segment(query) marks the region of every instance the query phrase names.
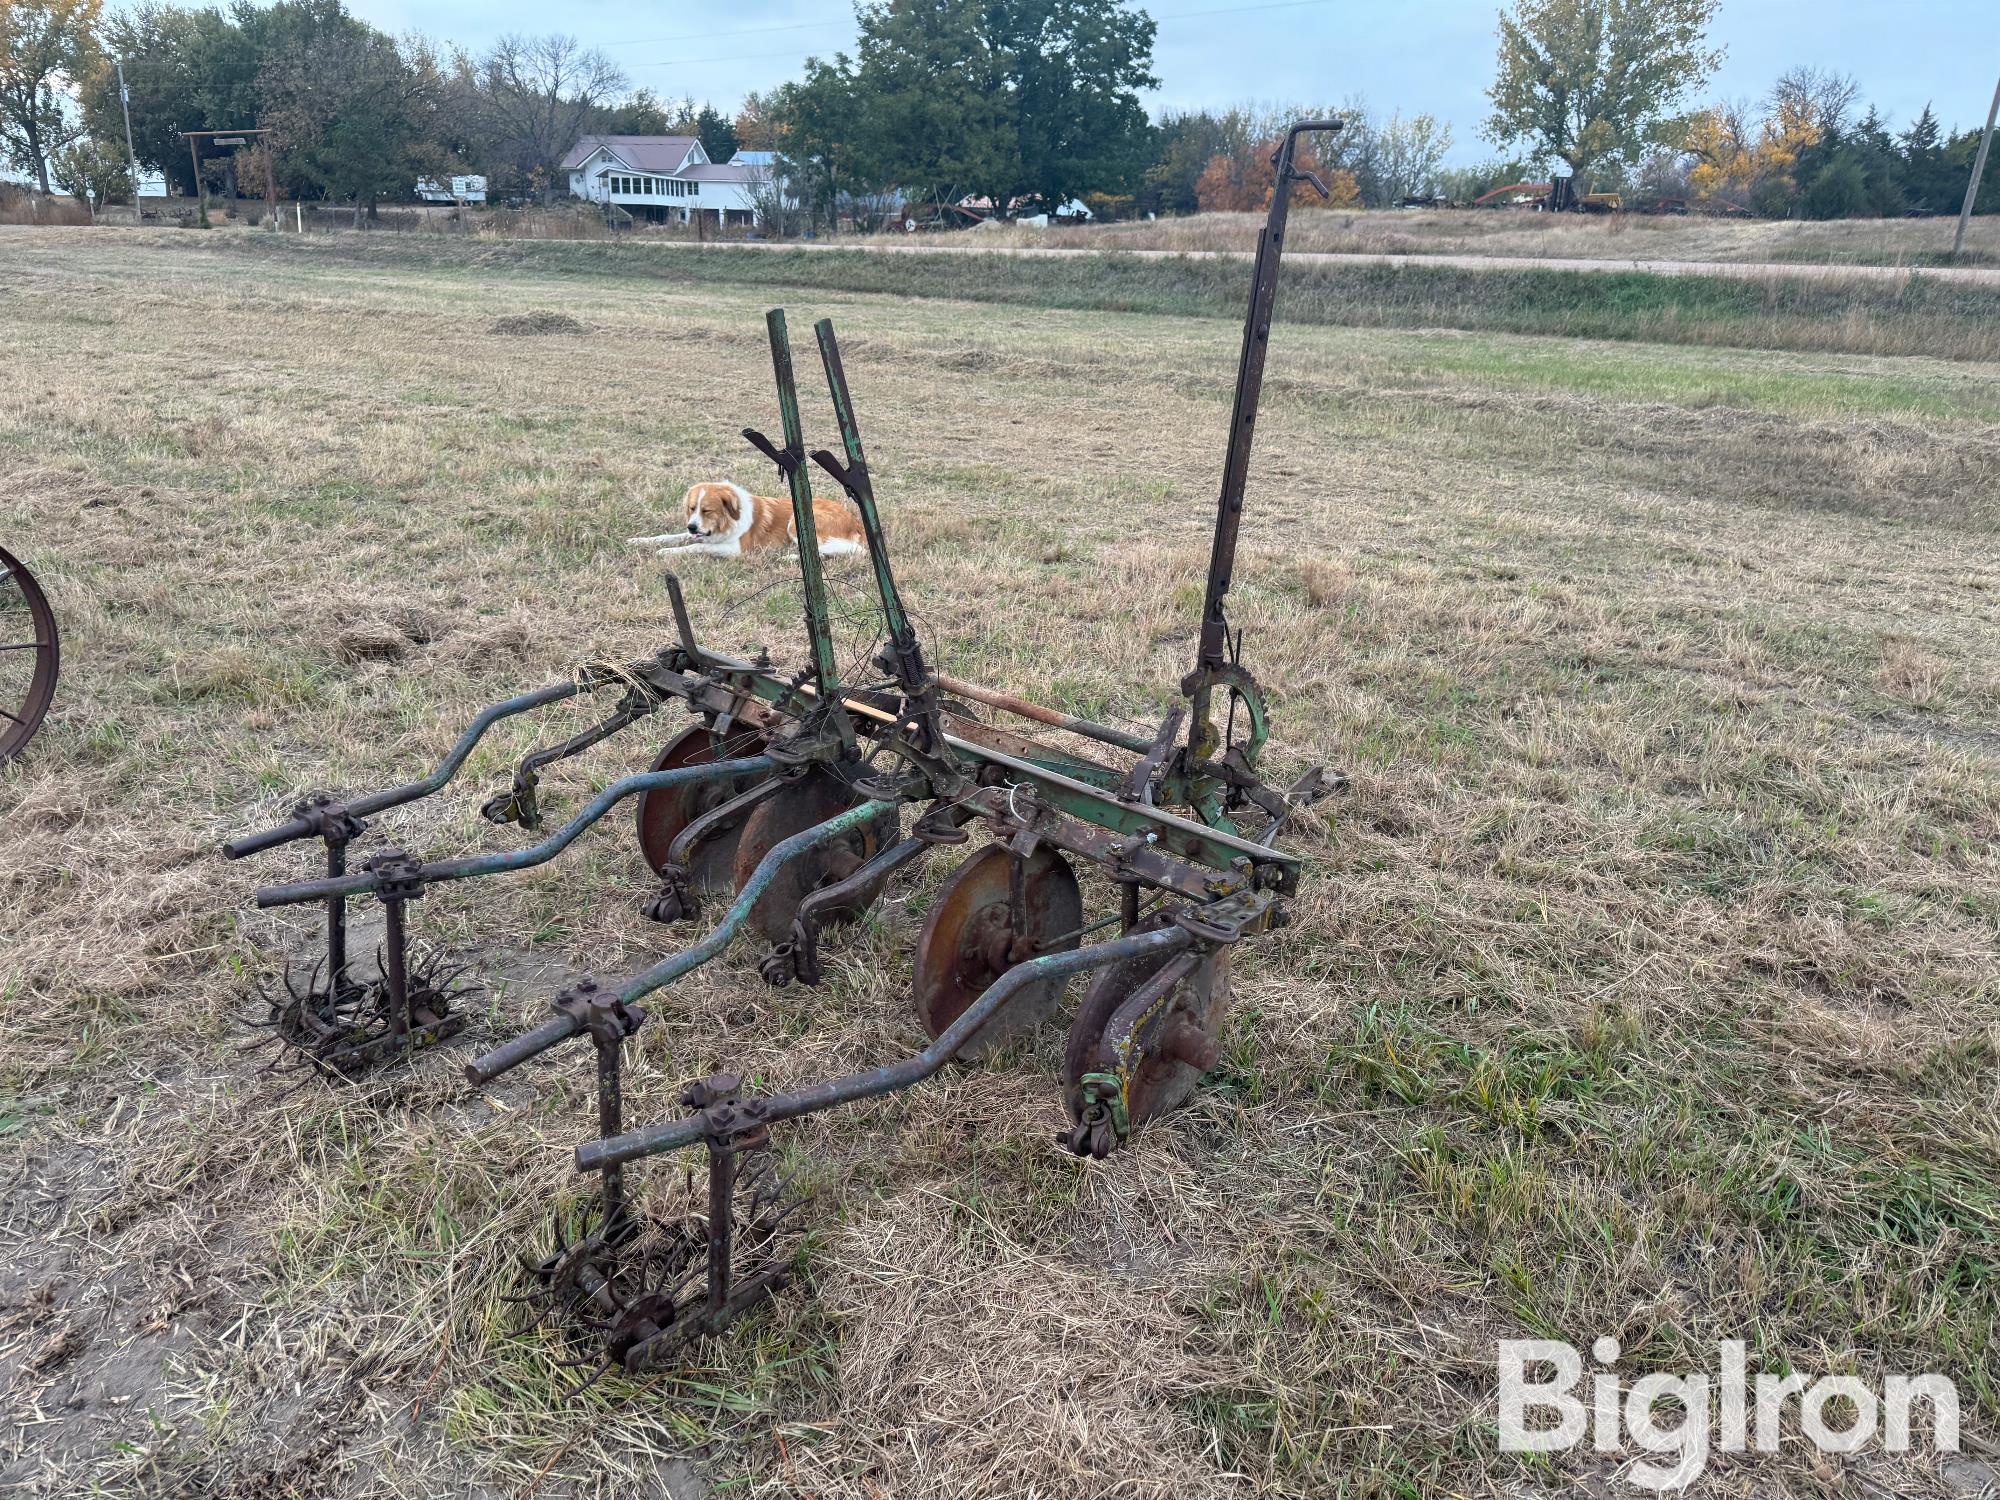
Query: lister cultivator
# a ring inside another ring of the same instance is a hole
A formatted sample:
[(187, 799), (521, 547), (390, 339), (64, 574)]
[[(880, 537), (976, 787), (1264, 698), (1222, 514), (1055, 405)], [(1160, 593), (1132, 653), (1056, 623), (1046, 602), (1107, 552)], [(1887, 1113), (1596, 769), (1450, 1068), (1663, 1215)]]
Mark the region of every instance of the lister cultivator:
[[(839, 681), (785, 316), (767, 315), (784, 441), (743, 433), (784, 476), (795, 515), (808, 656), (796, 672), (719, 651), (698, 641), (676, 578), (665, 578), (677, 638), (651, 659), (599, 667), (485, 709), (423, 781), (348, 800), (310, 796), (286, 823), (225, 846), (232, 859), (308, 838), (324, 845), (325, 877), (259, 890), (257, 905), (324, 904), (324, 957), (276, 991), (266, 1024), (285, 1050), (331, 1075), (349, 1075), (446, 1039), (466, 1024), (451, 981), (410, 945), (407, 908), (436, 883), (519, 871), (549, 861), (624, 800), (635, 802), (639, 849), (655, 877), (645, 909), (661, 922), (689, 922), (724, 893), (728, 908), (700, 940), (618, 985), (584, 979), (555, 997), (550, 1018), (467, 1065), (466, 1076), (483, 1085), (572, 1037), (588, 1035), (596, 1053), (599, 1137), (576, 1148), (577, 1169), (597, 1174), (602, 1203), (561, 1249), (533, 1266), (528, 1297), (603, 1337), (588, 1362), (635, 1371), (667, 1360), (691, 1336), (716, 1332), (788, 1278), (781, 1229), (797, 1205), (772, 1163), (771, 1130), (782, 1121), (913, 1087), (955, 1059), (982, 1055), (1033, 1028), (1055, 1008), (1071, 976), (1093, 974), (1068, 1034), (1061, 1075), (1068, 1150), (1102, 1159), (1150, 1119), (1180, 1104), (1218, 1059), (1233, 945), (1284, 923), (1301, 862), (1276, 844), (1289, 819), (1329, 788), (1318, 770), (1280, 791), (1260, 777), (1269, 717), (1225, 613), (1292, 183), (1318, 181), (1293, 163), (1300, 134), (1339, 127), (1317, 121), (1292, 127), (1276, 157), (1276, 191), (1257, 250), (1195, 662), (1154, 734), (1134, 734), (947, 677), (929, 665), (898, 592), (832, 324), (815, 327), (843, 449), (809, 454), (852, 500), (866, 532), (885, 639), (864, 681)], [(991, 836), (941, 886), (917, 940), (911, 1000), (929, 1045), (888, 1065), (781, 1093), (749, 1094), (738, 1076), (719, 1072), (684, 1091), (685, 1116), (627, 1130), (622, 1118), (621, 1045), (646, 1019), (640, 1004), (749, 935), (767, 947), (759, 971), (768, 984), (818, 984), (825, 929), (861, 915), (894, 876), (977, 829)], [(387, 848), (350, 870), (350, 850), (372, 816), (444, 789), (494, 723), (577, 695), (617, 692), (615, 708), (592, 728), (523, 760), (508, 789), (481, 809), (490, 821), (541, 827), (538, 787), (546, 768), (681, 703), (697, 722), (663, 746), (648, 771), (614, 781), (556, 832), (527, 849), (432, 862)], [(651, 1225), (625, 1195), (624, 1168), (639, 1159), (693, 1145), (707, 1151), (706, 1209)], [(383, 946), (372, 975), (348, 951), (348, 902), (372, 894), (386, 909)], [(1115, 910), (1088, 917), (1076, 869), (1092, 867), (1116, 887)], [(1059, 746), (980, 720), (970, 703), (1067, 734)]]

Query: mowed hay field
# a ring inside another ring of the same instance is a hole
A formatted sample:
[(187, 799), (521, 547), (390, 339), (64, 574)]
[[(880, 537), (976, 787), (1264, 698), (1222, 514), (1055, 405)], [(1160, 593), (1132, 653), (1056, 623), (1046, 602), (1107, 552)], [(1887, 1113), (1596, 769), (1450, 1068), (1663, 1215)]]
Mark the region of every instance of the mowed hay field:
[[(1791, 1419), (1776, 1455), (1714, 1458), (1693, 1493), (1967, 1495), (1988, 1482), (2000, 1393), (2000, 368), (1963, 360), (1286, 324), (1281, 301), (1233, 608), (1276, 706), (1276, 780), (1324, 761), (1350, 782), (1293, 841), (1311, 862), (1292, 927), (1238, 952), (1227, 1058), (1189, 1106), (1098, 1165), (1058, 1150), (1060, 1026), (1007, 1059), (781, 1131), (814, 1194), (802, 1285), (669, 1377), (602, 1381), (582, 1398), (512, 1303), (516, 1263), (587, 1190), (568, 1165), (593, 1116), (588, 1057), (573, 1046), (480, 1091), (457, 1073), (473, 1050), (529, 1025), (575, 975), (627, 975), (694, 937), (641, 920), (642, 864), (621, 815), (533, 874), (435, 889), (414, 917), (487, 985), (469, 1036), (360, 1088), (296, 1087), (241, 1050), (258, 978), (312, 947), (312, 923), (249, 910), (255, 884), (310, 873), (302, 849), (231, 866), (215, 850), (314, 788), (373, 789), (429, 770), (477, 707), (593, 659), (647, 656), (672, 633), (657, 563), (622, 539), (668, 527), (685, 484), (722, 475), (774, 488), (736, 429), (777, 425), (761, 312), (790, 306), (812, 439), (834, 436), (807, 342), (813, 316), (837, 320), (902, 582), (941, 666), (1078, 712), (1150, 724), (1190, 661), (1239, 329), (1237, 321), (763, 287), (376, 248), (53, 230), (0, 239), (0, 535), (49, 585), (65, 628), (66, 674), (49, 729), (0, 779), (0, 1483), (48, 1493), (591, 1495), (643, 1491), (841, 1496), (1615, 1493), (1616, 1455), (1497, 1452), (1494, 1340), (1619, 1338), (1622, 1374), (1715, 1369), (1717, 1339), (1746, 1339), (1753, 1372), (1947, 1372), (1960, 1387), (1966, 1455), (1815, 1455)], [(949, 854), (831, 945), (824, 988), (766, 989), (745, 949), (659, 996), (630, 1052), (628, 1121), (666, 1117), (683, 1082), (724, 1065), (791, 1086), (915, 1050), (907, 958)], [(518, 755), (590, 722), (575, 705), (495, 731), (448, 794), (381, 819), (374, 835), (431, 858), (523, 841), (475, 815)], [(686, 564), (697, 625), (717, 644), (797, 652), (786, 568)], [(543, 803), (559, 818), (681, 729), (678, 710), (549, 774)], [(679, 1199), (683, 1168), (663, 1159), (636, 1175), (656, 1209)], [(584, 331), (508, 337), (496, 319), (564, 313)], [(850, 611), (866, 582), (851, 562), (834, 575)]]

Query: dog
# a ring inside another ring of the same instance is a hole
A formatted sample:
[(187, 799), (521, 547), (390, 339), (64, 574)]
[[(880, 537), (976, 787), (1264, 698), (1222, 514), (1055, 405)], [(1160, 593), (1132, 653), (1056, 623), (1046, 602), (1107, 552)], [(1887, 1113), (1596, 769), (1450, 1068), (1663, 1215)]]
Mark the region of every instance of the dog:
[[(685, 531), (628, 539), (631, 545), (656, 547), (662, 559), (694, 554), (729, 557), (797, 545), (797, 534), (790, 500), (753, 495), (732, 482), (696, 482), (684, 496)], [(813, 503), (819, 555), (826, 558), (866, 554), (866, 536), (855, 511), (843, 502), (815, 496)]]

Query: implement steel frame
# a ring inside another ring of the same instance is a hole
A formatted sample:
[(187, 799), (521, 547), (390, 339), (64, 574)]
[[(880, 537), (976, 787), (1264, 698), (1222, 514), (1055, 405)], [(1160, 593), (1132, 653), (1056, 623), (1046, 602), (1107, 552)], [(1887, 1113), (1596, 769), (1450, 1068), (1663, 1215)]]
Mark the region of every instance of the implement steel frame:
[[(259, 907), (323, 901), (328, 913), (328, 969), (336, 994), (345, 980), (345, 902), (371, 893), (400, 908), (430, 884), (524, 870), (554, 858), (620, 801), (643, 792), (741, 778), (832, 775), (853, 791), (856, 805), (773, 846), (707, 936), (610, 991), (588, 978), (555, 998), (553, 1019), (469, 1064), (467, 1079), (484, 1084), (569, 1038), (587, 1032), (597, 1044), (600, 1136), (576, 1148), (578, 1169), (603, 1173), (604, 1218), (596, 1233), (560, 1255), (615, 1255), (627, 1232), (622, 1166), (641, 1157), (704, 1142), (710, 1155), (709, 1278), (707, 1301), (660, 1324), (623, 1355), (628, 1369), (655, 1359), (680, 1336), (713, 1331), (786, 1278), (775, 1269), (732, 1289), (728, 1264), (729, 1205), (738, 1154), (764, 1146), (770, 1124), (907, 1088), (934, 1074), (1027, 987), (1145, 957), (1166, 961), (1152, 988), (1163, 992), (1205, 955), (1283, 923), (1302, 863), (1272, 844), (1286, 818), (1325, 788), (1315, 772), (1286, 793), (1263, 785), (1255, 768), (1270, 731), (1263, 692), (1240, 661), (1241, 632), (1231, 635), (1226, 611), (1291, 189), (1323, 184), (1294, 164), (1300, 136), (1340, 126), (1320, 120), (1292, 127), (1276, 154), (1274, 199), (1258, 245), (1194, 667), (1179, 685), (1185, 699), (1146, 737), (933, 672), (897, 590), (850, 390), (830, 319), (814, 328), (844, 451), (806, 450), (784, 312), (766, 315), (784, 444), (746, 427), (742, 436), (775, 464), (788, 487), (797, 542), (808, 665), (794, 677), (699, 644), (677, 578), (665, 575), (677, 640), (647, 661), (599, 667), (484, 709), (429, 778), (341, 803), (323, 794), (300, 803), (289, 822), (224, 846), (231, 859), (316, 836), (326, 845), (326, 878), (262, 889)], [(721, 1074), (689, 1089), (689, 1118), (622, 1131), (618, 1050), (646, 1015), (635, 1002), (715, 958), (736, 940), (758, 901), (789, 863), (905, 804), (930, 807), (911, 836), (880, 849), (866, 865), (804, 903), (795, 933), (762, 967), (771, 982), (818, 981), (813, 926), (818, 910), (947, 842), (963, 842), (962, 823), (977, 819), (1008, 847), (1017, 868), (1044, 843), (1098, 868), (1121, 887), (1122, 936), (1013, 962), (921, 1052), (898, 1062), (787, 1093), (745, 1099), (734, 1075)], [(750, 729), (762, 753), (689, 768), (626, 777), (605, 789), (553, 836), (526, 850), (423, 863), (398, 856), (389, 867), (347, 874), (346, 849), (371, 815), (427, 797), (451, 783), (480, 739), (500, 720), (616, 685), (624, 694), (609, 718), (520, 764), (511, 788), (482, 809), (490, 820), (536, 826), (539, 771), (617, 734), (677, 700), (720, 737)], [(807, 458), (838, 482), (862, 521), (887, 641), (875, 660), (890, 688), (843, 688), (838, 676)], [(1030, 740), (947, 707), (944, 691), (1069, 733), (1137, 763), (1120, 766)], [(1141, 927), (1138, 893), (1148, 887), (1178, 902)], [(1240, 831), (1230, 814), (1251, 805), (1269, 818), (1254, 838)], [(614, 1302), (609, 1275), (597, 1275), (593, 1299)], [(1246, 709), (1247, 738), (1234, 740), (1237, 705)], [(1229, 702), (1224, 726), (1215, 725), (1216, 694)]]

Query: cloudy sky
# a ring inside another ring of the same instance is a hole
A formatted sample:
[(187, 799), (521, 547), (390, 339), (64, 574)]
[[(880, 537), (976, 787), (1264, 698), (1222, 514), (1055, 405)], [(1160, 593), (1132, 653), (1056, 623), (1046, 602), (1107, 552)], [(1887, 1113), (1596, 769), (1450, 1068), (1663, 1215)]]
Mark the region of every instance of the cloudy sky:
[[(1379, 110), (1431, 111), (1450, 121), (1457, 141), (1451, 158), (1464, 163), (1490, 154), (1478, 134), (1494, 62), (1494, 0), (1149, 0), (1159, 27), (1153, 107), (1214, 106), (1246, 101), (1337, 102), (1358, 94)], [(557, 8), (516, 0), (348, 0), (352, 10), (389, 31), (412, 30), (476, 48), (505, 32), (563, 30), (607, 51), (638, 84), (671, 98), (688, 94), (731, 108), (746, 90), (767, 88), (796, 75), (805, 56), (851, 48), (855, 32), (848, 0), (683, 0), (673, 5), (574, 0)], [(1947, 125), (1981, 124), (2000, 68), (2000, 35), (1993, 0), (1724, 0), (1713, 35), (1729, 55), (1710, 92), (1729, 98), (1761, 96), (1777, 73), (1800, 62), (1851, 73), (1899, 127), (1931, 100)]]

